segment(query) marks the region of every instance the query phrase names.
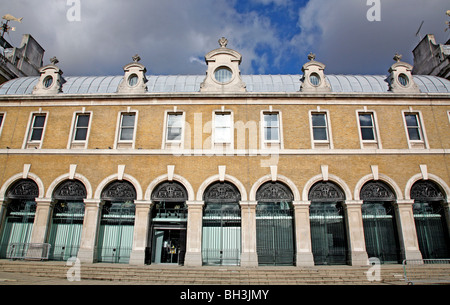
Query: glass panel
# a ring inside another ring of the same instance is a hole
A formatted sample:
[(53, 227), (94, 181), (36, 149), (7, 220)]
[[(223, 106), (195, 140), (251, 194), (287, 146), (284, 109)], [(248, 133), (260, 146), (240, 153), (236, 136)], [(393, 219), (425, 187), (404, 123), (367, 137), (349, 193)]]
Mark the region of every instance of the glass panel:
[(122, 126), (125, 127), (134, 127), (135, 121), (135, 114), (123, 114), (122, 117)]
[(421, 140), (420, 133), (418, 128), (408, 128), (408, 133), (410, 141), (411, 140)]
[(375, 140), (375, 138), (374, 133), (372, 128), (361, 128), (361, 132), (362, 140)]
[(415, 115), (405, 115), (405, 117), (406, 123), (408, 127), (418, 127), (418, 123), (417, 116)]
[(270, 141), (278, 141), (279, 139), (278, 128), (265, 128), (265, 140)]
[(327, 137), (327, 132), (326, 128), (313, 128), (313, 134), (314, 140), (328, 140)]
[(277, 127), (279, 126), (278, 119), (278, 114), (264, 114), (264, 126), (267, 127)]
[(368, 126), (372, 127), (373, 126), (372, 115), (370, 114), (360, 114), (359, 116), (360, 122), (360, 126)]
[(312, 123), (314, 127), (325, 127), (326, 125), (326, 123), (325, 114), (312, 114)]
[(167, 140), (172, 141), (177, 141), (181, 140), (182, 128), (183, 120), (182, 114), (169, 114), (168, 117), (168, 121), (167, 126), (168, 124), (167, 135)]
[(123, 128), (121, 132), (120, 140), (133, 140), (133, 138), (134, 128)]
[(214, 122), (216, 127), (231, 127), (231, 114), (215, 114), (215, 122)]
[(32, 132), (31, 139), (29, 140), (34, 141), (40, 141), (42, 137), (43, 129), (41, 128), (34, 128)]
[(172, 141), (179, 141), (181, 140), (181, 136), (182, 130), (181, 128), (177, 128), (171, 127), (172, 128), (168, 128), (167, 136), (167, 140)]
[(215, 78), (218, 82), (222, 82), (223, 83), (227, 82), (231, 79), (232, 75), (232, 73), (229, 69), (225, 68), (220, 68), (215, 71)]
[(231, 142), (230, 128), (216, 128), (215, 131), (215, 136), (214, 134), (215, 142), (218, 143), (227, 143)]
[(43, 116), (35, 116), (34, 124), (33, 127), (43, 127), (45, 122), (45, 118), (47, 117)]
[(75, 138), (75, 140), (82, 141), (86, 140), (87, 136), (87, 130), (89, 129), (85, 128), (77, 128)]
[(88, 127), (89, 123), (89, 121), (90, 115), (78, 115), (77, 126), (78, 127)]

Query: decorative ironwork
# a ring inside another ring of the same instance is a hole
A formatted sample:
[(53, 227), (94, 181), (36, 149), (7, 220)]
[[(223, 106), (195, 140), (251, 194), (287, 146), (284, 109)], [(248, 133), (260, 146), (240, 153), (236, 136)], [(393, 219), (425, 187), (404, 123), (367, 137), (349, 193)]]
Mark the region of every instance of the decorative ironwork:
[(345, 196), (343, 190), (339, 186), (332, 182), (326, 181), (318, 182), (312, 186), (309, 192), (308, 199), (313, 202), (336, 202), (345, 200)]
[(210, 185), (206, 190), (203, 197), (205, 202), (214, 203), (238, 203), (241, 199), (241, 195), (237, 187), (232, 184), (228, 182), (217, 182)]
[(188, 197), (187, 192), (183, 185), (177, 182), (171, 182), (167, 181), (159, 184), (152, 193), (152, 197), (151, 197), (153, 201), (176, 202), (180, 202), (187, 201)]
[(32, 200), (37, 197), (39, 196), (39, 189), (37, 185), (33, 180), (27, 179), (23, 179), (18, 181), (8, 190), (7, 197), (11, 199), (15, 199)]
[(267, 182), (260, 186), (261, 187), (257, 190), (256, 197), (257, 202), (284, 202), (293, 200), (293, 195), (291, 191), (287, 186), (280, 182)]
[(396, 200), (396, 197), (392, 190), (384, 183), (380, 181), (371, 181), (367, 183), (361, 188), (360, 197), (361, 199), (365, 201), (392, 201)]
[(58, 185), (55, 190), (53, 194), (53, 199), (63, 200), (80, 201), (86, 198), (87, 194), (86, 189), (83, 183), (77, 180), (66, 180)]
[(431, 181), (427, 180), (420, 180), (422, 181), (418, 181), (412, 186), (411, 191), (411, 196), (410, 194), (411, 199), (419, 200), (432, 201), (440, 201), (445, 199), (443, 192), (442, 192), (437, 184)]
[(114, 181), (106, 186), (102, 192), (101, 199), (109, 201), (132, 201), (136, 199), (136, 191), (134, 187), (130, 182), (124, 181)]

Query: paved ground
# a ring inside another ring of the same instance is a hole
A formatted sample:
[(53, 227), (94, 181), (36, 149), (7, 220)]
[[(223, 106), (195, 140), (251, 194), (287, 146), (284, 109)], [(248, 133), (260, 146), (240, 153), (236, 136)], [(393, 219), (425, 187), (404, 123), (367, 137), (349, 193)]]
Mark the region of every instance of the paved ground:
[(26, 274), (16, 273), (0, 272), (0, 285), (142, 285), (142, 282), (138, 283), (130, 282), (110, 281), (96, 280), (87, 280), (75, 281), (71, 282), (66, 279), (62, 279), (45, 277), (41, 277), (31, 276)]

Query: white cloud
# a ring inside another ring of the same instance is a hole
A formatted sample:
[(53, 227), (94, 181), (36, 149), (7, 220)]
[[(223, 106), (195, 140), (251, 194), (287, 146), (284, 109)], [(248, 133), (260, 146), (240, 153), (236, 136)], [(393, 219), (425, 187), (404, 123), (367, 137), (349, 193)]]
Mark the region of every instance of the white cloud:
[(301, 32), (290, 42), (306, 54), (310, 51), (315, 52), (318, 60), (326, 64), (328, 73), (358, 73), (385, 74), (393, 62), (392, 57), (396, 52), (403, 53), (403, 60), (413, 64), (412, 51), (419, 41), (415, 34), (422, 20), (426, 21), (421, 34), (433, 33), (441, 43), (445, 43), (448, 38), (444, 32), (446, 18), (445, 13), (448, 6), (448, 0), (403, 0), (389, 1), (381, 0), (381, 21), (369, 22), (366, 17), (367, 11), (373, 6), (368, 6), (366, 1), (342, 0), (337, 1), (315, 0), (310, 0), (308, 4), (299, 11), (299, 25)]
[(24, 23), (17, 25), (18, 30), (14, 35), (15, 45), (18, 45), (22, 34), (31, 33), (46, 50), (46, 64), (51, 56), (57, 56), (65, 75), (94, 75), (111, 74), (120, 75), (124, 65), (131, 61), (131, 56), (137, 53), (141, 56), (142, 62), (150, 73), (163, 74), (196, 74), (205, 72), (205, 67), (191, 58), (202, 58), (207, 52), (218, 47), (217, 40), (223, 36), (228, 38), (230, 47), (244, 54), (241, 69), (244, 73), (253, 73), (252, 61), (262, 64), (256, 51), (260, 44), (269, 44), (277, 49), (281, 44), (269, 20), (259, 16), (256, 12), (238, 13), (234, 7), (235, 1), (223, 0), (213, 1), (205, 0), (174, 0), (158, 1), (136, 0), (125, 1), (113, 0), (80, 0), (81, 8), (80, 13), (81, 21), (69, 22), (66, 17), (67, 11), (71, 6), (66, 5), (66, 0), (16, 0), (2, 4), (2, 10), (24, 18)]

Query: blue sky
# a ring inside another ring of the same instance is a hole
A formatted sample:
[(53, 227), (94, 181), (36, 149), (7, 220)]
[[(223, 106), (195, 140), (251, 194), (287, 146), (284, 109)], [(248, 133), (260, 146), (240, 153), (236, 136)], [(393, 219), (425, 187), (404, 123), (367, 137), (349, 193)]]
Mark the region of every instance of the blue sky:
[[(403, 54), (403, 60), (413, 64), (412, 51), (419, 41), (415, 34), (421, 22), (425, 21), (420, 34), (434, 34), (438, 43), (445, 43), (450, 37), (450, 31), (444, 32), (445, 22), (450, 19), (445, 13), (450, 7), (447, 0), (379, 0), (381, 21), (369, 22), (366, 13), (371, 7), (366, 0), (152, 0), (18, 0), (10, 1), (2, 0), (0, 15), (9, 14), (24, 18), (22, 23), (13, 23), (17, 30), (5, 37), (13, 44), (19, 47), (22, 34), (31, 33), (46, 50), (45, 64), (49, 64), (49, 58), (56, 56), (65, 75), (121, 75), (123, 66), (131, 61), (132, 56), (138, 52), (149, 74), (205, 74), (204, 55), (219, 46), (217, 40), (224, 35), (229, 41), (228, 47), (240, 52), (243, 57), (241, 68), (242, 74), (301, 74), (301, 67), (307, 60), (308, 52), (314, 52), (317, 60), (325, 63), (327, 74), (386, 74), (396, 52)], [(72, 21), (67, 18), (67, 11), (78, 6), (80, 19)]]

